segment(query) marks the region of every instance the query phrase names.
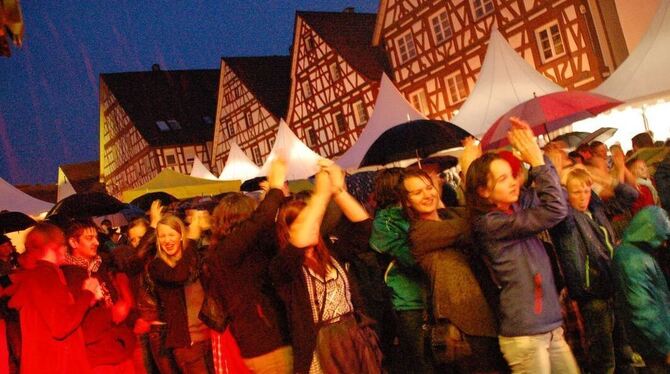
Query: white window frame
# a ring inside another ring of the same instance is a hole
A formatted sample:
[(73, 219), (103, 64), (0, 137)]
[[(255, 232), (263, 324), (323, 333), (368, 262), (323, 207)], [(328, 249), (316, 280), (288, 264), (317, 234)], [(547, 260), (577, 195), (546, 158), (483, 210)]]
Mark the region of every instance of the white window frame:
[(396, 43), (398, 56), (400, 64), (403, 64), (411, 60), (417, 56), (416, 46), (413, 35), (412, 30), (410, 30), (398, 37), (395, 41)]
[[(473, 13), (474, 20), (478, 20), (494, 12), (495, 8), (494, 0), (471, 0), (471, 4)], [(478, 12), (479, 11), (482, 13), (478, 14)]]
[(311, 87), (311, 82), (310, 84), (309, 80), (306, 80), (301, 83), (301, 85), (304, 99), (306, 99), (310, 98), (313, 94)]
[[(409, 94), (410, 103), (417, 111), (424, 114), (428, 113), (428, 108), (426, 95), (424, 89), (420, 89), (413, 92)], [(418, 103), (418, 108), (417, 106)]]
[(252, 153), (253, 161), (257, 164), (261, 164), (262, 162), (262, 160), (260, 148), (258, 145), (254, 145), (252, 148)]
[[(561, 28), (557, 20), (550, 22), (535, 30), (535, 35), (538, 49), (542, 62), (546, 63), (565, 55), (566, 53), (566, 46), (562, 36)], [(546, 31), (546, 41), (547, 45), (543, 47), (543, 40), (542, 33)], [(545, 56), (545, 51), (550, 51), (552, 56)], [(556, 34), (551, 31), (555, 27)], [(556, 37), (559, 39), (557, 43)]]
[[(346, 117), (343, 112), (339, 111), (332, 115), (332, 118), (335, 129), (336, 134), (342, 134), (348, 131), (349, 130), (349, 126), (346, 120)], [(344, 130), (341, 130), (340, 127), (337, 117), (339, 114), (342, 118), (344, 122), (344, 126), (345, 126)]]
[[(467, 98), (468, 94), (468, 89), (467, 82), (460, 71), (451, 74), (445, 78), (445, 82), (449, 101), (450, 104), (456, 104), (463, 101)], [(452, 82), (455, 89), (455, 96), (452, 90)], [(458, 85), (459, 80), (462, 84), (462, 87)], [(456, 78), (460, 76), (460, 80)]]
[(312, 128), (306, 128), (305, 131), (305, 136), (306, 144), (310, 147), (315, 147), (317, 144), (315, 144), (311, 136), (312, 132), (314, 135), (315, 141), (318, 143), (318, 136), (316, 132), (317, 131)]
[[(362, 101), (359, 100), (353, 104), (354, 114), (358, 125), (362, 125), (368, 122), (369, 118), (369, 113), (368, 115), (367, 109)], [(361, 117), (366, 117), (364, 118)]]
[(329, 65), (330, 74), (333, 82), (339, 81), (342, 77), (341, 70), (338, 63), (334, 62)]
[(254, 122), (253, 121), (253, 114), (251, 111), (247, 111), (245, 114), (245, 121), (247, 125), (247, 128), (249, 128), (253, 127)]
[[(453, 35), (453, 31), (451, 25), (451, 21), (447, 10), (443, 10), (433, 15), (429, 20), (435, 44), (438, 45), (443, 43), (450, 39)], [(436, 30), (437, 27), (440, 30)]]

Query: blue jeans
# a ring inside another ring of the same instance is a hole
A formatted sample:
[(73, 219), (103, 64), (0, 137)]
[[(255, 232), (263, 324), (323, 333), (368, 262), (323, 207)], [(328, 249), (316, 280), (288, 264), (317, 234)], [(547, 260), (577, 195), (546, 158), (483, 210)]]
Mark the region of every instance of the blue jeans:
[(567, 342), (565, 340), (563, 334), (563, 328), (559, 327), (547, 333), (529, 336), (525, 336), (509, 337), (499, 336), (499, 341), (501, 350), (513, 373), (534, 374), (579, 374), (580, 370)]

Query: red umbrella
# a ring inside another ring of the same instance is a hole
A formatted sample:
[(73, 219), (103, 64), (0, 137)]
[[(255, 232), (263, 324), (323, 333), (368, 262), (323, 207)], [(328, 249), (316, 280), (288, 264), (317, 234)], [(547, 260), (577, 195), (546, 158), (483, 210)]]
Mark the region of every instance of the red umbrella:
[(600, 113), (622, 104), (622, 102), (602, 95), (580, 91), (563, 91), (536, 97), (520, 104), (501, 116), (489, 129), (482, 138), (481, 143), (484, 149), (498, 148), (508, 144), (507, 133), (511, 127), (509, 117), (518, 117), (529, 123), (535, 135), (546, 133), (553, 131), (577, 121), (594, 116)]

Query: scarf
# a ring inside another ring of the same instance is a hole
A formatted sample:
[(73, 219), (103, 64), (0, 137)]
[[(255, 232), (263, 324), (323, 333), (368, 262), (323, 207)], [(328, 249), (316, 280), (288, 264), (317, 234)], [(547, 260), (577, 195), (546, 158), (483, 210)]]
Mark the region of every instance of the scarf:
[[(64, 265), (70, 265), (79, 267), (87, 270), (89, 278), (93, 273), (97, 273), (102, 263), (102, 258), (99, 256), (97, 256), (91, 260), (86, 259), (82, 257), (78, 257), (66, 253)], [(106, 283), (99, 279), (100, 288), (102, 293), (103, 297), (101, 301), (107, 306), (113, 306), (113, 301), (109, 289)]]

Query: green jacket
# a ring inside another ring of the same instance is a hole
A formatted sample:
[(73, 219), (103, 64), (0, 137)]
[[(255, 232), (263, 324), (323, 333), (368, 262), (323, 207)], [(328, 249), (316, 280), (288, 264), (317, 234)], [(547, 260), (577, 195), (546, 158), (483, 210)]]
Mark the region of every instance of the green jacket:
[(623, 315), (632, 346), (644, 356), (662, 359), (670, 352), (670, 293), (667, 282), (658, 263), (652, 255), (653, 251), (660, 249), (664, 241), (670, 237), (670, 224), (667, 213), (659, 207), (647, 207), (639, 212), (633, 219), (624, 233), (623, 242), (616, 248), (613, 263), (617, 284), (616, 294), (617, 304)]
[(387, 269), (385, 275), (385, 282), (392, 291), (392, 302), (395, 310), (424, 310), (424, 281), (422, 273), (410, 251), (410, 245), (408, 235), (410, 224), (401, 207), (393, 206), (378, 211), (373, 222), (373, 227), (370, 239), (370, 246), (376, 251), (390, 256), (393, 260)]

